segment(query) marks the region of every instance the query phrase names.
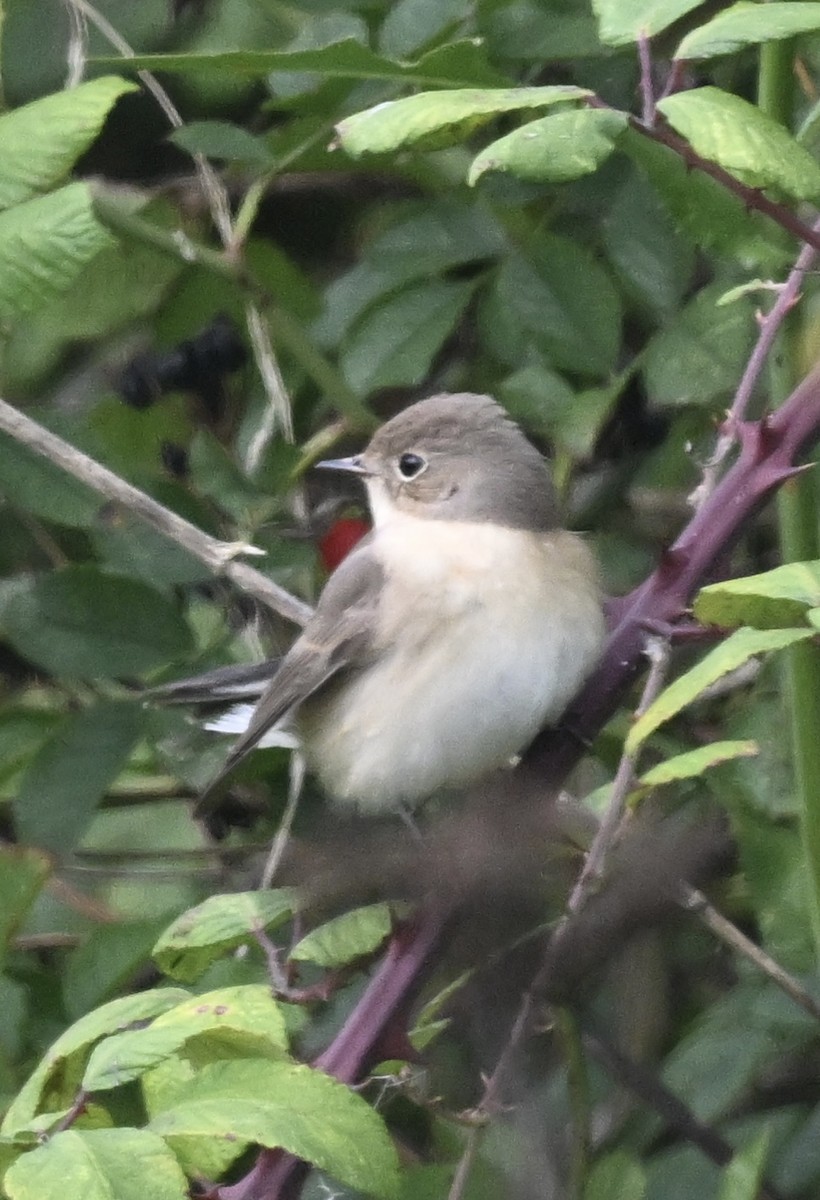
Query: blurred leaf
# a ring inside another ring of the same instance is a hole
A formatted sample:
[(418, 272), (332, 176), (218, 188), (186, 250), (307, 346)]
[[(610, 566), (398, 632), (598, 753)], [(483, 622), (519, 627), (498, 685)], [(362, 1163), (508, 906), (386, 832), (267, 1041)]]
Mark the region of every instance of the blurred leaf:
[(720, 254), (739, 259), (748, 268), (752, 264), (774, 271), (789, 260), (790, 253), (783, 233), (772, 222), (758, 213), (749, 211), (741, 201), (717, 182), (701, 172), (690, 169), (680, 156), (667, 147), (658, 144), (628, 128), (620, 139), (620, 146), (647, 176), (663, 201), (677, 227), (701, 249), (711, 249)]
[(752, 301), (747, 299), (729, 307), (718, 307), (717, 302), (724, 290), (721, 284), (711, 284), (699, 291), (671, 322), (651, 339), (645, 353), (643, 371), (648, 395), (653, 406), (680, 407), (691, 404), (706, 405), (730, 393), (736, 385), (752, 344), (755, 332)]
[(546, 367), (535, 364), (522, 368), (506, 378), (497, 389), (499, 398), (514, 418), (530, 431), (547, 437), (574, 459), (583, 461), (591, 455), (602, 428), (611, 415), (625, 382), (621, 376), (608, 388), (588, 389), (575, 393), (563, 377)]
[(609, 55), (613, 52), (598, 39), (597, 21), (585, 4), (572, 11), (563, 11), (528, 0), (519, 0), (487, 11), (484, 18), (490, 41), (499, 56), (527, 63)]
[(110, 998), (114, 992), (122, 990), (148, 960), (157, 937), (167, 923), (167, 918), (156, 918), (149, 919), (125, 920), (96, 926), (68, 957), (62, 976), (62, 991), (64, 1004), (70, 1019), (76, 1019)]
[(204, 1067), (185, 1089), (177, 1105), (153, 1118), (149, 1126), (164, 1137), (230, 1137), (272, 1148), (279, 1147), (322, 1168), (344, 1183), (375, 1196), (394, 1197), (398, 1184), (396, 1153), (380, 1117), (361, 1097), (324, 1073), (299, 1064), (248, 1060), (217, 1063)]
[(40, 1109), (40, 1102), (50, 1083), (58, 1086), (67, 1101), (71, 1102), (82, 1075), (82, 1062), (89, 1051), (100, 1038), (127, 1028), (133, 1023), (148, 1020), (188, 999), (190, 994), (179, 988), (160, 988), (116, 999), (86, 1015), (72, 1025), (55, 1041), (8, 1108), (2, 1124), (2, 1133), (9, 1135), (26, 1128)]
[(323, 313), (314, 326), (314, 335), (324, 346), (335, 346), (365, 311), (377, 301), (397, 292), (408, 283), (435, 275), (458, 266), (495, 258), (505, 250), (502, 230), (489, 214), (471, 205), (444, 203), (402, 206), (400, 218), (383, 232), (367, 247), (361, 260), (352, 269), (337, 277), (326, 290)]
[(259, 984), (222, 989), (198, 995), (163, 1013), (147, 1027), (116, 1034), (99, 1043), (90, 1056), (82, 1084), (87, 1092), (96, 1092), (117, 1087), (139, 1077), (173, 1055), (192, 1038), (207, 1034), (241, 1051), (244, 1058), (267, 1055), (273, 1048), (279, 1056), (287, 1056), (288, 1042), (283, 1012), (272, 997), (269, 985)]
[(712, 1122), (728, 1112), (771, 1067), (783, 1062), (784, 1056), (808, 1045), (816, 1032), (811, 1018), (772, 985), (756, 981), (738, 985), (696, 1017), (667, 1059), (663, 1073), (664, 1083), (690, 1107), (701, 1121)]
[(778, 123), (755, 106), (732, 94), (713, 87), (700, 87), (668, 97), (658, 102), (658, 107), (672, 127), (689, 142), (703, 158), (717, 163), (743, 182), (752, 187), (773, 188), (797, 199), (814, 199), (820, 192), (820, 167), (810, 154)]
[(275, 160), (268, 146), (262, 138), (254, 136), (242, 127), (229, 122), (212, 120), (189, 122), (168, 135), (168, 140), (192, 155), (200, 154), (210, 158), (255, 165), (272, 166)]
[(703, 0), (593, 0), (593, 8), (599, 20), (599, 35), (602, 41), (611, 45), (624, 45), (638, 40), (640, 36), (651, 37), (665, 29), (687, 13), (701, 4)]
[(500, 114), (547, 107), (583, 99), (589, 92), (572, 85), (510, 89), (464, 89), (452, 91), (424, 92), (402, 99), (384, 102), (345, 119), (336, 126), (339, 143), (354, 159), (366, 154), (384, 153), (413, 145), (438, 148), (463, 141)]
[(762, 5), (744, 2), (737, 3), (691, 31), (683, 38), (675, 54), (676, 60), (700, 60), (732, 53), (748, 45), (787, 38), (820, 29), (820, 4), (807, 2), (797, 3), (780, 0), (776, 5)]
[(42, 456), (24, 446), (7, 434), (0, 432), (0, 492), (9, 503), (42, 519), (70, 526), (84, 527), (90, 523), (100, 506), (100, 498), (90, 489)]
[(349, 911), (318, 927), (302, 938), (290, 952), (289, 959), (309, 961), (323, 967), (335, 967), (345, 965), (375, 950), (390, 933), (392, 921), (388, 904), (380, 903)]
[(676, 232), (669, 215), (657, 193), (642, 173), (632, 171), (627, 181), (619, 190), (603, 218), (602, 229), (605, 249), (609, 259), (631, 297), (641, 303), (652, 321), (669, 317), (677, 308), (689, 288), (695, 259), (692, 246)]
[(113, 677), (140, 673), (191, 653), (193, 646), (190, 631), (172, 603), (142, 582), (100, 572), (91, 566), (70, 566), (52, 574), (16, 581), (10, 594), (0, 602), (0, 631), (20, 654), (55, 674), (84, 678)]
[(474, 282), (454, 283), (433, 280), (410, 286), (367, 313), (353, 329), (340, 359), (346, 381), (362, 397), (379, 388), (398, 385), (412, 386), (421, 383), (428, 372), (433, 358), (451, 332), (470, 299), (475, 287)]
[(562, 112), (527, 124), (487, 146), (472, 162), (467, 181), (472, 187), (483, 174), (496, 171), (509, 173), (523, 180), (533, 182), (562, 182), (575, 179), (595, 171), (613, 152), (618, 138), (627, 125), (627, 115), (616, 111), (583, 108)]
[(99, 517), (90, 531), (95, 552), (107, 568), (121, 576), (129, 576), (151, 584), (157, 589), (209, 580), (212, 574), (208, 567), (172, 540), (164, 536), (128, 511), (109, 506)]
[(772, 1140), (772, 1129), (766, 1127), (735, 1150), (731, 1162), (724, 1168), (716, 1200), (757, 1200), (763, 1187), (767, 1159), (770, 1152)]
[(27, 201), (0, 214), (0, 320), (9, 321), (52, 300), (55, 295), (69, 287), (83, 268), (98, 252), (111, 246), (115, 240), (95, 217), (88, 184), (72, 183), (48, 195)]
[(815, 960), (815, 947), (810, 918), (809, 885), (804, 848), (797, 828), (776, 823), (769, 816), (754, 808), (730, 786), (718, 786), (712, 780), (712, 788), (729, 811), (731, 818), (732, 834), (737, 843), (739, 859), (753, 914), (767, 951), (788, 970), (812, 972)]
[(640, 776), (639, 783), (642, 787), (652, 788), (683, 779), (698, 777), (710, 768), (738, 758), (756, 756), (759, 748), (756, 742), (749, 740), (744, 741), (716, 741), (687, 752), (669, 758), (651, 768)]
[(136, 702), (101, 701), (64, 720), (24, 772), (14, 804), (15, 825), (22, 840), (51, 850), (58, 855), (68, 853), (77, 845), (107, 789), (122, 769), (145, 724), (143, 706)]
[(644, 1200), (646, 1193), (646, 1180), (642, 1166), (636, 1157), (624, 1150), (617, 1150), (606, 1155), (592, 1165), (583, 1192), (583, 1200), (612, 1200), (616, 1197), (620, 1200)]
[[(314, 71), (326, 78), (395, 80), (423, 87), (482, 86), (497, 86), (507, 81), (488, 63), (485, 51), (472, 39), (454, 42), (432, 50), (421, 56), (416, 63), (399, 62), (376, 54), (357, 40), (350, 38), (318, 49), (287, 51), (230, 51), (221, 53), (177, 55), (172, 54), (138, 55), (128, 60), (129, 69), (173, 72), (226, 74), (233, 77), (266, 75), (275, 71)], [(97, 58), (96, 63), (123, 66), (122, 59)]]
[(164, 973), (184, 982), (195, 980), (211, 962), (240, 945), (253, 940), (255, 932), (277, 927), (289, 919), (296, 906), (296, 894), (288, 888), (265, 892), (256, 891), (213, 896), (184, 914), (166, 930), (154, 946), (153, 955), (158, 966)]
[(8, 703), (0, 714), (0, 782), (4, 782), (15, 774), (40, 748), (61, 719), (61, 714), (13, 707)]
[(758, 654), (777, 650), (812, 637), (813, 630), (785, 629), (764, 631), (742, 628), (733, 633), (692, 668), (669, 685), (630, 729), (624, 747), (632, 754), (659, 726), (678, 714), (682, 709), (692, 702), (708, 687), (726, 674)]
[(2, 844), (0, 848), (0, 969), (8, 945), (40, 891), (52, 868), (52, 862), (49, 856), (36, 849)]
[(71, 1129), (56, 1133), (44, 1144), (18, 1158), (5, 1174), (4, 1187), (10, 1200), (47, 1200), (50, 1196), (80, 1197), (84, 1200), (186, 1200), (190, 1193), (184, 1176), (173, 1154), (160, 1137), (150, 1131), (124, 1128), (120, 1129)]
[(65, 178), (75, 162), (96, 138), (112, 106), (123, 93), (137, 90), (134, 83), (112, 76), (98, 78), (73, 88), (56, 92), (0, 116), (0, 209), (6, 209), (47, 191)]
[(470, 11), (468, 0), (397, 0), (388, 7), (379, 31), (379, 50), (390, 57), (399, 57), (415, 52), (456, 22), (468, 16)]
[(504, 260), (482, 309), (482, 328), (490, 348), (507, 364), (517, 367), (529, 357), (532, 347), (537, 347), (550, 367), (575, 372), (585, 378), (607, 375), (614, 369), (620, 340), (621, 313), (620, 300), (607, 272), (601, 267), (592, 253), (580, 244), (560, 235), (544, 234), (526, 253), (514, 252)]
[(779, 628), (795, 625), (807, 617), (807, 610), (820, 605), (820, 561), (789, 563), (766, 572), (709, 585), (700, 591), (694, 605), (694, 614), (701, 622), (722, 626), (748, 625), (761, 629)]
[[(2, 354), (2, 378), (5, 386), (14, 391), (37, 384), (57, 367), (68, 343), (78, 340), (101, 338), (155, 309), (184, 270), (183, 263), (164, 252), (128, 239), (121, 244), (112, 245), (102, 250), (86, 263), (68, 287), (48, 302), (14, 323)], [(141, 213), (165, 227), (176, 212), (155, 201)], [(133, 413), (144, 419), (148, 413)]]

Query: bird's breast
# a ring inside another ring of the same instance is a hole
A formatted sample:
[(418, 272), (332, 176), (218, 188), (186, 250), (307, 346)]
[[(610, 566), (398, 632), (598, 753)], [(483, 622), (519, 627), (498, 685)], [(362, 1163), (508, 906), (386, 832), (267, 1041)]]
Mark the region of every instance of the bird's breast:
[(417, 802), (442, 788), (462, 786), (504, 763), (562, 711), (592, 666), (602, 637), (602, 618), (594, 572), (587, 552), (576, 536), (562, 532), (546, 535), (489, 526), (403, 518), (379, 530), (374, 546), (385, 572), (372, 653), (368, 663), (304, 706), (298, 718), (308, 759), (331, 796), (373, 811)]

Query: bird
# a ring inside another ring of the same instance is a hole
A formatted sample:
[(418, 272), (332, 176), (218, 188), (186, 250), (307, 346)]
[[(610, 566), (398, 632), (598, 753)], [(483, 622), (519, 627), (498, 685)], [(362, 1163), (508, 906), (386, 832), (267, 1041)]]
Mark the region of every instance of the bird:
[(362, 453), (317, 464), (320, 468), (353, 474), (364, 483), (374, 527), (329, 577), (313, 615), (278, 666), (261, 666), (247, 682), (248, 691), (265, 687), (247, 726), (198, 803), (200, 816), (212, 805), (223, 781), (255, 747), (285, 726), (294, 732), (308, 766), (332, 804), (368, 815), (411, 811), (437, 793), (466, 787), (511, 761), (544, 728), (554, 724), (592, 671), (604, 638), (602, 599), (595, 560), (581, 536), (562, 528), (546, 461), (500, 404), (488, 396), (464, 392), (438, 395), (414, 403), (380, 426)]

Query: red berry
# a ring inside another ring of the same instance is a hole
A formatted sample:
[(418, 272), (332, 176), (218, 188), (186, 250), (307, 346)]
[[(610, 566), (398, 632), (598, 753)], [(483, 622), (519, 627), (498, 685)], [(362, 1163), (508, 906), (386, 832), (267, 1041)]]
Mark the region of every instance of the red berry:
[(363, 518), (344, 517), (335, 521), (329, 530), (319, 541), (319, 552), (325, 569), (332, 573), (355, 546), (369, 531), (370, 526)]

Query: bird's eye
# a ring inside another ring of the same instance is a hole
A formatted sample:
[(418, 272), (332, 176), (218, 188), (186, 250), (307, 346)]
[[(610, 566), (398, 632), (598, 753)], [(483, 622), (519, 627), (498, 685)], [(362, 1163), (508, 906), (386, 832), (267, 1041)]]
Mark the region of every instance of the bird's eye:
[(408, 480), (412, 479), (417, 476), (424, 470), (427, 465), (426, 460), (420, 455), (412, 452), (408, 452), (401, 455), (398, 460), (398, 470), (403, 479)]

